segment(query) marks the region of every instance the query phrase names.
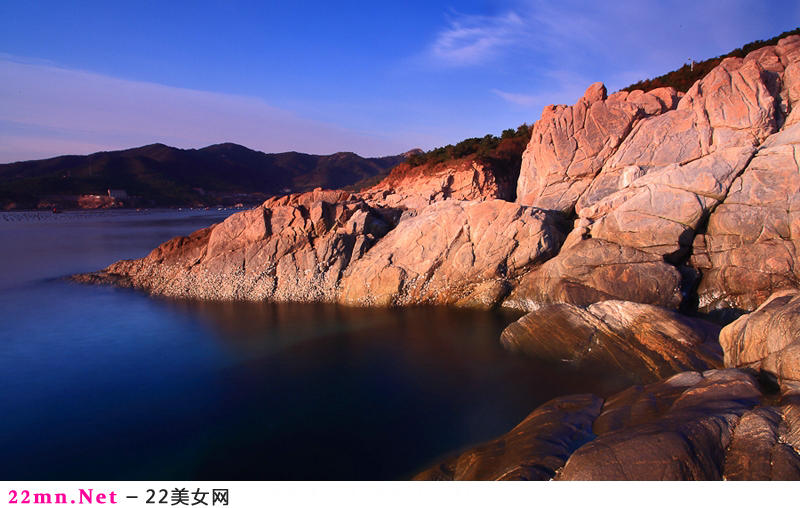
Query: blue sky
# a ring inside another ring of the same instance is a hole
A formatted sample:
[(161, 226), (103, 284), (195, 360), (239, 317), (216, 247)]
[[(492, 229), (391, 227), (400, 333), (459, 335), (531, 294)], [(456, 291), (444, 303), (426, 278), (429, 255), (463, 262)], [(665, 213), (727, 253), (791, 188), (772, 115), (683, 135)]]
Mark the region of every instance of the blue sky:
[(593, 2), (521, 0), (517, 1), (415, 2), (113, 2), (7, 1), (0, 3), (0, 162), (131, 147), (158, 142), (189, 149), (227, 140), (268, 152), (294, 150), (312, 153), (351, 151), (368, 156), (398, 153), (413, 147), (429, 148), (535, 121), (547, 103), (573, 103), (593, 81), (603, 81), (611, 91), (679, 67), (691, 57), (698, 60), (722, 54), (749, 41), (771, 37), (800, 25), (800, 1), (635, 1)]

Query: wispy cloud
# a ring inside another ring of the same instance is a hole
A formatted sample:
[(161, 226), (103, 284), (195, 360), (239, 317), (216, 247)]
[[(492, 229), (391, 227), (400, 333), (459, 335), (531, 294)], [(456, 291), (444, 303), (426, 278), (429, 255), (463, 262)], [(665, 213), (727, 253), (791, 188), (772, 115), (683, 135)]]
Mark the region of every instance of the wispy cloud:
[(492, 89), (491, 92), (510, 103), (527, 108), (535, 106), (539, 104), (542, 98), (541, 94), (527, 94), (506, 92), (498, 89)]
[(430, 49), (431, 56), (440, 63), (455, 66), (466, 66), (481, 63), (497, 55), (500, 50), (518, 43), (526, 31), (526, 25), (523, 19), (513, 11), (498, 16), (466, 15), (453, 13), (449, 17), (448, 26), (438, 33)]
[(408, 148), (390, 140), (301, 117), (291, 112), (271, 106), (260, 98), (179, 88), (152, 83), (120, 79), (95, 73), (62, 68), (42, 62), (26, 61), (0, 54), (0, 162), (58, 155), (65, 153), (85, 153), (102, 149), (116, 149), (158, 142), (186, 148), (230, 141), (268, 152), (294, 150), (313, 153), (329, 153), (348, 150), (367, 155), (397, 153)]
[[(573, 104), (592, 82), (603, 81), (611, 93), (643, 78), (656, 76), (682, 65), (688, 58), (701, 59), (715, 56), (751, 40), (777, 34), (775, 9), (757, 0), (709, 0), (703, 3), (692, 0), (670, 0), (643, 3), (639, 0), (624, 0), (595, 4), (577, 0), (509, 0), (501, 14), (489, 15), (450, 13), (425, 53), (435, 70), (453, 77), (487, 83), (486, 92), (502, 99), (511, 111), (537, 110), (551, 103)], [(792, 6), (791, 10), (796, 12), (800, 7)]]

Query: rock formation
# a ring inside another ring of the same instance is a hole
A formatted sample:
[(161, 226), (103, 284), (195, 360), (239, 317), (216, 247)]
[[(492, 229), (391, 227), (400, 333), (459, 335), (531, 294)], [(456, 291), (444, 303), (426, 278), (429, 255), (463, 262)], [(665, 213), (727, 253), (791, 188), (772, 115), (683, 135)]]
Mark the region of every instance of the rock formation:
[(747, 372), (730, 369), (681, 373), (658, 383), (634, 386), (604, 400), (598, 411), (599, 399), (590, 395), (560, 397), (542, 406), (505, 436), (467, 451), (418, 475), (417, 479), (460, 479), (483, 480), (514, 479), (598, 480), (800, 480), (800, 401), (796, 387), (788, 385), (773, 406), (761, 402), (764, 394), (755, 378)]
[(83, 276), (78, 280), (114, 282), (140, 288), (155, 294), (202, 299), (304, 301), (339, 301), (353, 305), (396, 305), (430, 303), (483, 307), (495, 306), (507, 293), (512, 281), (555, 254), (563, 237), (552, 213), (499, 200), (478, 202), (449, 200), (432, 205), (417, 213), (372, 206), (358, 196), (339, 191), (319, 191), (270, 199), (259, 207), (233, 215), (219, 224), (188, 236), (168, 241), (143, 259), (119, 262), (98, 273)]
[(540, 119), (534, 126), (531, 140), (524, 154), (517, 189), (517, 201), (524, 204), (562, 211), (570, 211), (611, 154), (617, 150), (621, 142), (630, 132), (636, 120), (674, 108), (677, 101), (677, 93), (671, 89), (660, 89), (648, 93), (636, 92), (630, 94), (626, 92), (617, 93), (607, 98), (605, 86), (601, 83), (595, 83), (588, 88), (582, 98), (573, 106), (549, 106), (545, 108)]
[(363, 257), (354, 261), (343, 276), (339, 301), (346, 304), (371, 305), (430, 303), (478, 307), (492, 307), (506, 295), (511, 282), (556, 253), (562, 237), (551, 214), (541, 210), (498, 200), (475, 202), (449, 200), (426, 207), (419, 215), (403, 220)]
[[(467, 158), (431, 166), (402, 166), (378, 185), (359, 194), (319, 191), (270, 200), (203, 233), (165, 244), (143, 260), (119, 263), (83, 280), (113, 280), (165, 295), (202, 298), (340, 301), (351, 305), (401, 305), (421, 303), (512, 307), (530, 311), (550, 302), (584, 306), (605, 300), (624, 300), (676, 309), (697, 305), (702, 312), (753, 310), (776, 289), (800, 286), (800, 268), (795, 262), (800, 234), (800, 165), (796, 154), (800, 136), (800, 36), (791, 36), (740, 58), (727, 58), (683, 95), (665, 87), (648, 92), (619, 92), (608, 96), (602, 83), (593, 84), (575, 105), (546, 107), (524, 153), (518, 181), (509, 181), (510, 172)], [(516, 182), (517, 204), (500, 201), (511, 197)]]
[(726, 198), (711, 214), (705, 234), (695, 236), (691, 263), (704, 272), (698, 290), (700, 309), (707, 311), (729, 307), (751, 311), (776, 289), (800, 286), (800, 266), (797, 262), (800, 244), (800, 128), (799, 123), (769, 137), (741, 175), (734, 181)]
[(583, 308), (568, 304), (549, 304), (529, 313), (507, 327), (502, 334), (501, 341), (509, 349), (521, 351), (539, 358), (555, 361), (583, 362), (589, 361), (617, 367), (621, 372), (632, 374), (644, 381), (654, 381), (685, 370), (703, 370), (722, 367), (722, 353), (718, 344), (719, 327), (701, 320), (689, 318), (663, 308), (630, 302), (608, 300)]
[[(443, 304), (489, 308), (500, 304), (530, 312), (504, 330), (502, 341), (509, 348), (553, 360), (605, 362), (648, 381), (687, 371), (650, 385), (633, 387), (605, 400), (593, 395), (563, 396), (539, 408), (506, 435), (457, 456), (419, 475), (427, 479), (800, 479), (800, 265), (796, 263), (800, 239), (800, 38), (794, 35), (740, 58), (727, 58), (683, 95), (669, 89), (609, 95), (602, 84), (593, 84), (575, 105), (546, 107), (523, 156), (514, 203), (508, 174), (469, 159), (415, 170), (408, 166), (362, 194), (319, 190), (272, 199), (206, 229), (166, 242), (142, 259), (121, 262), (77, 280), (128, 285), (166, 296), (208, 299), (325, 301), (356, 305)], [(723, 328), (676, 313), (675, 308), (719, 315), (753, 311)]]
[(772, 295), (752, 313), (744, 315), (724, 328), (720, 335), (720, 343), (724, 352), (725, 365), (733, 367), (752, 367), (775, 376), (779, 382), (790, 381), (800, 382), (800, 290), (783, 290)]
[[(602, 299), (625, 299), (675, 308), (688, 301), (698, 279), (702, 278), (699, 293), (700, 308), (705, 311), (731, 307), (752, 311), (776, 287), (797, 286), (797, 272), (793, 262), (797, 245), (797, 205), (798, 164), (794, 154), (798, 132), (795, 121), (798, 96), (797, 61), (800, 57), (800, 36), (792, 36), (750, 54), (745, 58), (728, 58), (695, 85), (670, 110), (668, 101), (632, 116), (630, 133), (608, 118), (602, 133), (626, 133), (615, 143), (616, 135), (596, 136), (591, 139), (610, 141), (600, 149), (590, 150), (593, 165), (574, 178), (563, 158), (542, 156), (542, 150), (568, 154), (571, 162), (584, 135), (559, 128), (566, 120), (554, 121), (549, 109), (537, 123), (521, 169), (518, 201), (576, 213), (575, 224), (558, 256), (524, 278), (505, 305), (526, 309), (551, 301), (586, 305)], [(573, 109), (578, 111), (603, 98), (594, 85)], [(569, 191), (558, 191), (555, 203), (546, 189), (557, 189), (563, 180), (569, 181)], [(542, 140), (566, 138), (574, 152), (560, 148), (562, 143)], [(573, 117), (573, 110), (561, 109), (562, 116)], [(761, 232), (762, 219), (768, 226)], [(613, 94), (603, 104), (612, 103)]]
[(416, 476), (416, 480), (548, 480), (562, 467), (569, 456), (582, 445), (594, 438), (592, 423), (600, 413), (602, 399), (592, 395), (577, 395), (557, 398), (543, 405), (534, 411), (512, 430), (497, 439), (468, 451)]
[(425, 165), (412, 168), (405, 164), (400, 165), (382, 181), (376, 185), (362, 192), (362, 197), (369, 202), (385, 207), (409, 209), (421, 209), (433, 203), (447, 199), (475, 201), (489, 199), (512, 199), (516, 181), (509, 181), (509, 175), (487, 163), (468, 157), (430, 167)]

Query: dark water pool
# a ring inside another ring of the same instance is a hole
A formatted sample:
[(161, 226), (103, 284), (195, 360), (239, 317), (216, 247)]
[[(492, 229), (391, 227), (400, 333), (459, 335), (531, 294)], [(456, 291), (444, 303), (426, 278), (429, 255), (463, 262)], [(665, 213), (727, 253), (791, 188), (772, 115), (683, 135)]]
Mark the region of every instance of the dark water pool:
[(611, 393), (631, 382), (600, 371), (577, 371), (561, 365), (542, 364), (504, 351), (497, 340), (501, 331), (516, 315), (438, 308), (417, 308), (397, 310), (354, 309), (322, 305), (187, 302), (152, 298), (131, 290), (73, 284), (60, 278), (71, 273), (95, 270), (121, 258), (140, 257), (162, 241), (223, 219), (227, 211), (119, 211), (63, 214), (0, 213), (0, 341), (0, 479), (405, 479), (441, 456), (506, 432), (539, 404), (555, 396), (588, 391)]

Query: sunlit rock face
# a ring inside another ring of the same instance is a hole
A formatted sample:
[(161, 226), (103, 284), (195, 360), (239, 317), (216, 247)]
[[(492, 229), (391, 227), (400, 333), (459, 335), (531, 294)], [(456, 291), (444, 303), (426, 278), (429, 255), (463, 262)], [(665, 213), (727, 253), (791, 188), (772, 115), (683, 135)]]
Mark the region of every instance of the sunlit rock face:
[(119, 262), (88, 279), (107, 280), (138, 287), (156, 294), (200, 299), (304, 301), (337, 301), (352, 305), (403, 305), (426, 303), (479, 307), (494, 307), (508, 292), (511, 282), (556, 253), (563, 238), (552, 213), (499, 200), (481, 201), (447, 200), (414, 212), (374, 207), (359, 197), (342, 192), (319, 191), (269, 200), (261, 206), (235, 215), (218, 224), (187, 237), (170, 240), (143, 259)]
[(720, 343), (724, 351), (725, 366), (733, 367), (747, 367), (760, 370), (775, 378), (779, 382), (800, 382), (800, 291), (792, 289), (778, 291), (773, 294), (753, 312), (745, 315), (725, 327), (720, 334)]
[[(679, 99), (671, 91), (657, 90), (659, 96), (642, 103), (647, 94), (637, 94), (639, 106), (629, 105), (633, 94), (606, 98), (599, 85), (592, 85), (576, 106), (548, 108), (534, 127), (534, 134), (524, 156), (517, 192), (519, 202), (573, 214), (574, 226), (558, 256), (523, 278), (505, 305), (529, 310), (544, 302), (564, 302), (583, 305), (604, 299), (623, 299), (674, 307), (696, 300), (702, 312), (731, 308), (751, 311), (778, 287), (797, 287), (800, 273), (795, 261), (798, 246), (800, 171), (797, 157), (798, 123), (800, 36), (789, 36), (775, 46), (763, 48), (742, 58), (727, 58)], [(628, 112), (611, 115), (608, 110)]]
[(449, 200), (426, 207), (416, 216), (403, 220), (374, 247), (349, 267), (342, 280), (339, 301), (349, 304), (367, 305), (427, 303), (482, 307), (491, 307), (503, 298), (514, 281), (556, 253), (563, 239), (552, 214), (542, 210), (499, 200), (471, 202)]
[(800, 90), (800, 36), (791, 36), (742, 58), (727, 58), (683, 95), (669, 88), (608, 95), (602, 83), (593, 84), (574, 106), (549, 106), (535, 125), (516, 180), (510, 180), (510, 172), (470, 158), (422, 168), (406, 166), (375, 186), (360, 193), (320, 190), (268, 200), (259, 208), (238, 214), (204, 232), (168, 242), (143, 260), (122, 262), (83, 280), (112, 280), (167, 295), (193, 298), (339, 301), (351, 305), (400, 305), (434, 303), (488, 307), (500, 304), (529, 311), (551, 302), (583, 306), (605, 300), (623, 300), (672, 308), (698, 307), (704, 312), (753, 310), (777, 289), (799, 286), (800, 269), (796, 263), (800, 222), (799, 118)]
[(361, 192), (361, 196), (366, 200), (379, 206), (408, 209), (421, 209), (431, 204), (448, 199), (478, 201), (490, 199), (498, 199), (511, 200), (516, 184), (516, 171), (509, 172), (490, 163), (468, 157), (432, 166), (412, 167), (405, 165), (398, 166), (388, 177), (378, 184)]

